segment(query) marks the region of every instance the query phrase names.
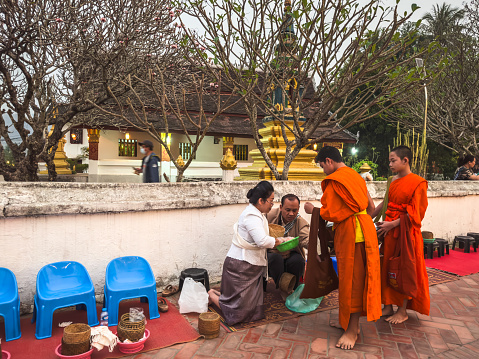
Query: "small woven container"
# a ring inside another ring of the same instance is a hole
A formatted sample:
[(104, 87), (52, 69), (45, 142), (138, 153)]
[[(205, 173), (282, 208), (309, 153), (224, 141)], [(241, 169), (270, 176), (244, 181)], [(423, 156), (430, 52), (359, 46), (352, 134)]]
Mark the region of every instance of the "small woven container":
[(284, 272), (280, 278), (279, 283), (279, 288), (283, 291), (287, 293), (289, 293), (293, 291), (296, 280), (296, 276), (290, 273)]
[(61, 350), (61, 354), (67, 356), (74, 356), (82, 354), (87, 352), (90, 351), (91, 346), (90, 343), (90, 338), (82, 342), (76, 343), (65, 343), (63, 337), (62, 339)]
[(75, 323), (71, 324), (64, 328), (63, 337), (63, 342), (66, 344), (71, 344), (82, 343), (90, 340), (91, 332), (91, 328), (89, 325), (82, 323)]
[(285, 230), (283, 226), (275, 224), (270, 224), (268, 225), (269, 229), (269, 235), (272, 237), (276, 238), (283, 237), (284, 235)]
[(199, 333), (207, 339), (212, 339), (218, 337), (220, 328), (220, 317), (217, 313), (209, 312), (199, 314), (198, 327)]
[(129, 322), (129, 313), (126, 313), (121, 316), (121, 318), (117, 328), (117, 335), (120, 341), (123, 342), (127, 339), (132, 342), (136, 342), (143, 338), (145, 331), (145, 319), (139, 322)]
[(90, 344), (91, 328), (89, 325), (82, 323), (74, 323), (64, 328), (62, 340), (61, 351), (62, 355), (70, 356), (82, 354), (90, 350)]

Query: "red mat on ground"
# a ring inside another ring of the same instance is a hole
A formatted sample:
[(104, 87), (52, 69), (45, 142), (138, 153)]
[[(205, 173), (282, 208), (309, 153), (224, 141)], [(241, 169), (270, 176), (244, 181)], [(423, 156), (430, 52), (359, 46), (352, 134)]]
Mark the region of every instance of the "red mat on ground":
[[(53, 318), (53, 324), (52, 337), (46, 339), (38, 340), (35, 337), (35, 323), (31, 324), (31, 316), (21, 319), (21, 326), (22, 336), (20, 339), (7, 342), (2, 340), (2, 349), (11, 353), (13, 359), (31, 359), (35, 358), (48, 359), (56, 359), (55, 348), (61, 343), (61, 339), (63, 335), (63, 328), (59, 328), (58, 324), (62, 322), (71, 321), (75, 323), (87, 323), (87, 316), (86, 311), (79, 310), (55, 311)], [(150, 330), (150, 336), (145, 343), (145, 347), (141, 352), (158, 349), (170, 346), (174, 344), (193, 341), (199, 338), (199, 334), (179, 312), (175, 306), (169, 303), (169, 310), (165, 313), (160, 313), (160, 318), (149, 321), (148, 304), (136, 300), (134, 301), (121, 301), (120, 306), (119, 317), (123, 314), (129, 311), (129, 307), (143, 307), (147, 320), (146, 329)], [(125, 356), (130, 356), (133, 354), (124, 354), (119, 351), (118, 346), (110, 353), (106, 347), (99, 351), (95, 349), (92, 355), (92, 359), (118, 358)], [(0, 337), (4, 338), (4, 326), (1, 322), (0, 329)], [(116, 325), (108, 328), (114, 333), (116, 333)], [(102, 306), (97, 306), (99, 319)]]
[(450, 250), (449, 254), (439, 258), (437, 257), (437, 253), (435, 253), (436, 256), (432, 259), (426, 259), (425, 262), (427, 267), (437, 269), (462, 276), (468, 275), (479, 272), (479, 252), (474, 252), (472, 248), (470, 253), (464, 253), (462, 249)]

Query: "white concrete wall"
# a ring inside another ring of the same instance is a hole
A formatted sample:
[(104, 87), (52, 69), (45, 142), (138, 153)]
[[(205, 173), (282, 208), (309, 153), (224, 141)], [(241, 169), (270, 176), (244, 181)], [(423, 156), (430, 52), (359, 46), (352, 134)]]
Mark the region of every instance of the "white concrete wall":
[[(67, 260), (79, 261), (87, 268), (95, 285), (97, 294), (101, 296), (106, 266), (113, 258), (129, 255), (140, 255), (148, 260), (160, 285), (177, 282), (181, 270), (191, 267), (201, 267), (207, 269), (212, 281), (219, 279), (224, 259), (231, 242), (233, 224), (246, 206), (246, 193), (256, 182), (213, 182), (170, 184), (101, 184), (79, 183), (23, 183), (1, 182), (0, 190), (0, 266), (9, 268), (15, 273), (19, 285), (21, 301), (28, 304), (32, 303), (35, 287), (36, 274), (41, 267), (49, 263)], [(479, 183), (460, 181), (429, 182), (429, 207), (423, 223), (424, 230), (431, 230), (436, 236), (451, 240), (454, 236), (471, 231), (479, 232), (478, 214)], [(274, 182), (277, 202), (286, 193), (296, 193), (302, 201), (311, 200), (318, 204), (321, 196), (320, 184), (316, 182), (302, 181), (298, 182)], [(374, 182), (367, 184), (372, 197), (379, 201), (384, 194), (385, 183)]]

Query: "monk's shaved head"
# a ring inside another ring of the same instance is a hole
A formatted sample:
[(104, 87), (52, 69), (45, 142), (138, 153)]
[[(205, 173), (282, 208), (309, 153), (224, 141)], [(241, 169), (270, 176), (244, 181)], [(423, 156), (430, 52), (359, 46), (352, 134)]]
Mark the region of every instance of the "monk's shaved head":
[(326, 158), (330, 158), (333, 161), (337, 163), (342, 163), (343, 161), (342, 157), (338, 149), (334, 147), (330, 146), (324, 146), (319, 152), (317, 158), (318, 162), (326, 162)]
[(408, 161), (411, 166), (411, 164), (413, 159), (413, 155), (412, 152), (410, 148), (406, 146), (397, 146), (390, 152), (394, 152), (402, 161), (404, 158), (408, 158)]

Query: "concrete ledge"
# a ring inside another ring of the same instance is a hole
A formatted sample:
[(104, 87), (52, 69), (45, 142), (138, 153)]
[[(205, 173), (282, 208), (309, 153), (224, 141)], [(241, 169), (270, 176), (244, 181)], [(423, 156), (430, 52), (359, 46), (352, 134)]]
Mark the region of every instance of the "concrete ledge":
[[(214, 182), (141, 184), (135, 183), (32, 183), (4, 182), (0, 183), (0, 217), (14, 217), (48, 215), (135, 212), (142, 211), (203, 208), (231, 204), (247, 203), (246, 192), (258, 182), (246, 181), (244, 182)], [(429, 183), (428, 197), (461, 197), (471, 195), (479, 195), (479, 182), (471, 181), (433, 181)], [(322, 193), (320, 183), (312, 181), (279, 182), (273, 182), (276, 194), (276, 200), (280, 199), (282, 195), (289, 193), (297, 194), (301, 200), (320, 200)], [(371, 182), (367, 185), (373, 199), (383, 199), (386, 182)]]
[[(246, 192), (258, 182), (218, 182), (139, 184), (125, 183), (22, 183), (2, 182), (0, 186), (0, 220), (1, 266), (11, 269), (16, 275), (22, 303), (29, 305), (33, 302), (36, 276), (41, 267), (49, 263), (67, 260), (79, 261), (86, 267), (95, 285), (96, 293), (101, 297), (106, 268), (110, 260), (121, 256), (136, 255), (144, 257), (150, 264), (159, 285), (177, 284), (179, 275), (184, 268), (198, 267), (207, 269), (212, 282), (221, 277), (223, 261), (231, 245), (233, 226), (246, 205)], [(479, 182), (429, 182), (429, 205), (421, 227), (432, 232), (438, 237), (451, 240), (457, 235), (479, 231), (477, 200), (479, 195)], [(306, 181), (302, 182), (273, 182), (276, 194), (275, 208), (283, 194), (296, 193), (302, 201), (311, 200), (317, 207), (322, 194), (320, 183)], [(367, 185), (376, 203), (383, 199), (386, 182), (372, 182)], [(301, 207), (300, 213), (307, 220), (311, 219)]]

